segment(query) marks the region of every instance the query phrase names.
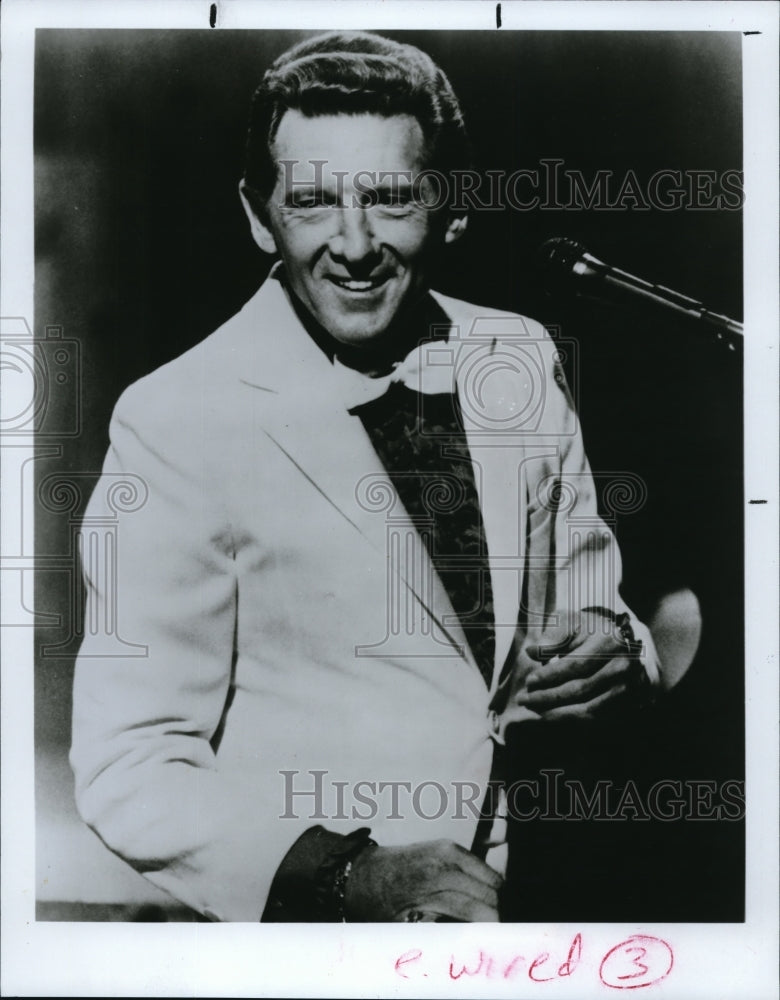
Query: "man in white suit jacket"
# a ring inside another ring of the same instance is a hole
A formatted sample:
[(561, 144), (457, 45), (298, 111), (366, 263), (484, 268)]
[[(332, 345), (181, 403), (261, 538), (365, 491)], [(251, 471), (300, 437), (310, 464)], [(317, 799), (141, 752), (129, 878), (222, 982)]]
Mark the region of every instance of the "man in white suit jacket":
[[(148, 495), (141, 509), (118, 515), (116, 574), (118, 633), (148, 650), (145, 658), (104, 658), (87, 634), (75, 677), (72, 757), (80, 812), (106, 844), (157, 885), (211, 919), (493, 920), (501, 880), (475, 839), (495, 746), (508, 720), (593, 716), (658, 683), (658, 668), (649, 634), (620, 601), (620, 558), (613, 536), (600, 519), (576, 417), (552, 341), (536, 322), (428, 292), (428, 261), (464, 230), (465, 218), (424, 202), (413, 178), (453, 152), (463, 124), (447, 80), (423, 53), (373, 36), (335, 34), (304, 43), (278, 59), (256, 97), (253, 125), (258, 162), (252, 165), (252, 141), (242, 195), (256, 242), (282, 261), (243, 309), (204, 342), (129, 388), (115, 407), (104, 475), (131, 473), (143, 478)], [(420, 394), (451, 393), (458, 401), (484, 529), (494, 616), (494, 653), (486, 677), (428, 551), (355, 409), (399, 381)], [(100, 573), (84, 567), (97, 613), (109, 613)], [(317, 164), (311, 181), (300, 181), (288, 164)], [(87, 516), (100, 517), (103, 491), (97, 490)], [(383, 169), (394, 179), (389, 187), (376, 179)], [(437, 121), (426, 120), (425, 95)]]

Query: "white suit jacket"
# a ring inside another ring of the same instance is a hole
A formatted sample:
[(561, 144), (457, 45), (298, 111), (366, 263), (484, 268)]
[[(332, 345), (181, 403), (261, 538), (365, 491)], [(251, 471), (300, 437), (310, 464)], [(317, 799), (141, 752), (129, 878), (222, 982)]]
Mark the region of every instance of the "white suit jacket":
[[(489, 692), (429, 556), (394, 493), (358, 417), (348, 414), (331, 363), (298, 322), (280, 283), (271, 276), (239, 313), (194, 349), (131, 386), (115, 406), (104, 476), (132, 473), (144, 480), (148, 494), (142, 508), (119, 515), (114, 567), (84, 566), (95, 616), (109, 614), (103, 572), (115, 573), (117, 633), (147, 649), (143, 657), (104, 657), (91, 633), (83, 640), (74, 683), (72, 763), (79, 811), (106, 844), (165, 891), (216, 920), (259, 920), (276, 867), (298, 836), (316, 822), (341, 833), (367, 824), (380, 845), (443, 838), (471, 846), (492, 755)], [(614, 538), (597, 515), (592, 481), (572, 403), (547, 333), (534, 321), (435, 295), (453, 325), (433, 364), (448, 370), (460, 396), (488, 542), (497, 627), (494, 690), (521, 616), (528, 631), (541, 631), (544, 616), (573, 604), (624, 607), (618, 593), (620, 561)], [(86, 515), (100, 518), (105, 490), (97, 489)], [(395, 807), (385, 782), (399, 782)]]

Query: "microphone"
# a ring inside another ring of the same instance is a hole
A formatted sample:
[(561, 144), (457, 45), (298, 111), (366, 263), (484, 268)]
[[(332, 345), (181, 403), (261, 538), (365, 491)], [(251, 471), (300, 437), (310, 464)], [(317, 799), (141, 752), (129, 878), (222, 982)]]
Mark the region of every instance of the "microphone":
[(731, 351), (735, 351), (742, 345), (743, 327), (741, 323), (724, 315), (713, 312), (702, 303), (661, 285), (651, 283), (603, 262), (592, 255), (578, 242), (566, 237), (554, 237), (544, 242), (537, 251), (543, 283), (548, 292), (572, 292), (578, 296), (604, 301), (633, 305), (648, 304), (662, 307), (693, 320)]

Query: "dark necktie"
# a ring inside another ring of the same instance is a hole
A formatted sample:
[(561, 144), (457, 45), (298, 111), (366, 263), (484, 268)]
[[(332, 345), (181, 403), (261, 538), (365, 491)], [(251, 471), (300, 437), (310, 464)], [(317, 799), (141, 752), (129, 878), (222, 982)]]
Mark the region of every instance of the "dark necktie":
[(387, 392), (380, 398), (353, 408), (349, 412), (359, 416), (408, 514), (418, 528), (431, 558), (461, 623), (476, 661), (488, 687), (491, 683), (495, 643), (493, 599), (485, 534), (472, 467), (457, 396), (451, 393), (421, 394), (399, 383), (392, 383)]

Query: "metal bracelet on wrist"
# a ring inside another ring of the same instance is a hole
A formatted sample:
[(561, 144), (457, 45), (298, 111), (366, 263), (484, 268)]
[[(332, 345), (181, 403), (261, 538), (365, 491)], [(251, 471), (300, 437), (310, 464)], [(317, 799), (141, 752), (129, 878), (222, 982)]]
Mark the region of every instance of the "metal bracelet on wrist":
[(642, 641), (636, 640), (628, 613), (624, 612), (615, 617), (615, 623), (621, 636), (627, 647), (629, 657), (640, 657), (643, 653), (644, 647)]
[(362, 828), (344, 837), (342, 844), (321, 864), (317, 872), (315, 894), (320, 921), (346, 922), (345, 899), (347, 882), (352, 871), (354, 861), (363, 850), (370, 846), (376, 846), (376, 842), (370, 837), (370, 828)]
[(627, 647), (627, 654), (631, 657), (640, 657), (645, 649), (642, 640), (637, 640), (634, 634), (629, 614), (625, 612), (617, 614), (610, 609), (599, 606), (590, 606), (580, 610), (583, 612), (592, 612), (600, 614), (615, 625), (621, 639)]

